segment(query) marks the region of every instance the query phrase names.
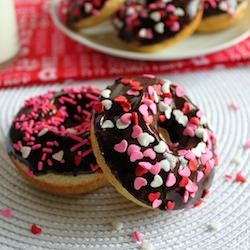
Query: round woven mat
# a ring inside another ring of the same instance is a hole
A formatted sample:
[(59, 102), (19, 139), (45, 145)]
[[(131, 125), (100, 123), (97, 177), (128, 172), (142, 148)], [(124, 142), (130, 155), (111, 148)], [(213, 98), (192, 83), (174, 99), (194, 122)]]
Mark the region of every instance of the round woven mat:
[[(156, 249), (186, 249), (250, 249), (250, 181), (243, 184), (225, 180), (224, 175), (229, 174), (235, 176), (238, 170), (242, 170), (245, 175), (250, 177), (250, 149), (244, 150), (243, 145), (246, 140), (250, 138), (250, 69), (209, 72), (168, 77), (182, 85), (191, 97), (206, 113), (218, 138), (220, 155), (220, 162), (210, 195), (202, 206), (191, 210), (168, 213), (147, 210), (137, 206), (123, 198), (111, 187), (106, 187), (88, 195), (61, 197), (36, 190), (21, 178), (10, 161), (6, 152), (6, 141), (7, 132), (13, 117), (25, 99), (33, 95), (43, 93), (50, 89), (62, 88), (59, 85), (0, 91), (0, 210), (10, 207), (13, 211), (13, 216), (8, 219), (0, 216), (0, 249), (139, 249), (138, 243), (134, 242), (131, 236), (134, 230), (138, 230), (146, 241), (150, 241)], [(42, 227), (43, 231), (41, 235), (32, 235), (29, 227), (34, 223)], [(111, 222), (115, 219), (121, 220), (125, 224), (121, 230), (112, 229)], [(213, 221), (220, 222), (222, 227), (217, 230), (209, 230), (208, 225)], [(240, 108), (237, 112), (230, 110), (228, 106), (233, 101), (237, 102)], [(236, 156), (240, 156), (242, 160), (238, 167), (230, 161)], [(104, 83), (97, 86), (104, 87)]]

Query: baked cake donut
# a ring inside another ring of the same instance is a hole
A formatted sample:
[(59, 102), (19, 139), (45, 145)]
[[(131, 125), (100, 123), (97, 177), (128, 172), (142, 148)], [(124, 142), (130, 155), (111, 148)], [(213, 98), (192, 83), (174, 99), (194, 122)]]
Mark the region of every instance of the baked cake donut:
[(203, 19), (198, 28), (198, 32), (213, 32), (222, 30), (227, 28), (235, 24), (243, 18), (247, 11), (247, 8), (248, 0), (205, 0), (204, 5), (204, 14)]
[(169, 47), (186, 38), (192, 34), (198, 27), (202, 17), (203, 11), (202, 0), (188, 0), (184, 1), (180, 0), (167, 0), (169, 1), (159, 0), (155, 1), (151, 0), (127, 0), (118, 10), (113, 19), (113, 24), (117, 35), (120, 40), (124, 42), (126, 46), (132, 50), (144, 52), (152, 52)]
[(110, 183), (125, 197), (139, 205), (155, 209), (168, 210), (187, 208), (199, 205), (207, 194), (214, 175), (214, 170), (218, 163), (216, 144), (216, 139), (209, 127), (202, 111), (190, 101), (180, 86), (173, 84), (168, 81), (161, 80), (151, 75), (145, 75), (139, 77), (119, 78), (110, 86), (102, 92), (100, 101), (95, 105), (91, 128), (91, 138), (93, 150), (99, 165)]
[(88, 28), (96, 25), (104, 21), (109, 18), (112, 14), (116, 12), (119, 7), (125, 0), (67, 0), (63, 2), (63, 5), (66, 10), (66, 16), (65, 14), (67, 24), (72, 28), (76, 30), (79, 30), (83, 28)]
[(58, 92), (51, 91), (46, 94), (34, 97), (27, 100), (16, 116), (11, 126), (9, 133), (9, 146), (8, 150), (11, 159), (17, 168), (26, 179), (37, 187), (44, 190), (56, 193), (67, 194), (75, 194), (88, 192), (103, 186), (106, 182), (103, 174), (97, 164), (92, 149), (90, 139), (90, 126), (92, 106), (99, 99), (100, 91), (91, 87), (83, 87), (81, 88), (70, 88), (64, 89)]

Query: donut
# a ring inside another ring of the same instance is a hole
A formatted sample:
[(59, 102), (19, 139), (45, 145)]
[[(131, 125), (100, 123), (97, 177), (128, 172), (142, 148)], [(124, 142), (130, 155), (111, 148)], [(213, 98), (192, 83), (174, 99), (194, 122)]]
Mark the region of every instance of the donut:
[(63, 6), (66, 10), (66, 15), (65, 13), (64, 18), (67, 23), (72, 29), (77, 30), (94, 26), (108, 19), (112, 14), (116, 12), (119, 7), (125, 0), (67, 0), (63, 2)]
[(99, 99), (100, 91), (91, 87), (83, 87), (81, 88), (66, 88), (59, 91), (51, 91), (45, 94), (33, 97), (27, 100), (17, 114), (12, 123), (9, 132), (9, 136), (8, 151), (10, 158), (18, 170), (30, 183), (43, 190), (55, 193), (64, 194), (76, 194), (89, 192), (107, 184), (102, 172), (97, 164), (92, 149), (90, 139), (91, 113), (93, 104)]
[(142, 75), (144, 76), (120, 78), (116, 80), (114, 84), (110, 86), (102, 92), (100, 101), (95, 105), (91, 126), (91, 138), (93, 150), (98, 163), (107, 179), (120, 193), (133, 202), (144, 207), (163, 210), (171, 210), (194, 207), (200, 205), (207, 194), (214, 175), (214, 170), (218, 163), (217, 144), (215, 136), (208, 126), (205, 115), (185, 94), (183, 89), (178, 85), (174, 84), (167, 80), (161, 80), (152, 75)]
[(202, 1), (198, 0), (189, 0), (185, 1), (179, 0), (167, 0), (169, 1), (159, 0), (155, 1), (149, 0), (127, 0), (119, 9), (116, 13), (113, 19), (113, 26), (118, 37), (129, 49), (141, 52), (152, 52), (169, 47), (183, 40), (191, 35), (197, 28), (201, 20), (203, 12), (203, 8)]
[(203, 18), (198, 28), (198, 32), (208, 33), (209, 32), (214, 32), (218, 31), (223, 30), (237, 23), (246, 15), (248, 2), (247, 0), (205, 0), (204, 5), (204, 13)]

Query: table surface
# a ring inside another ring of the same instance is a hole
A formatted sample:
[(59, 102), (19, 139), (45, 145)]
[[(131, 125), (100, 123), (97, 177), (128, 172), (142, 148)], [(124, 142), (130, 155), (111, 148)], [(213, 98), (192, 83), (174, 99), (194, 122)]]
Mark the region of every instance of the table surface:
[[(0, 209), (11, 208), (14, 215), (8, 219), (0, 216), (0, 249), (136, 249), (140, 246), (132, 240), (132, 234), (134, 230), (138, 230), (146, 241), (150, 241), (156, 249), (240, 249), (244, 250), (250, 248), (250, 149), (244, 149), (243, 145), (250, 137), (250, 108), (249, 104), (250, 96), (250, 68), (243, 68), (229, 70), (221, 69), (211, 72), (203, 72), (164, 76), (183, 86), (187, 93), (206, 113), (218, 138), (220, 162), (210, 195), (202, 206), (190, 210), (167, 213), (148, 210), (141, 208), (121, 197), (110, 185), (91, 194), (65, 197), (54, 195), (39, 191), (33, 188), (21, 178), (11, 163), (6, 152), (6, 136), (12, 119), (25, 99), (33, 95), (44, 93), (50, 89), (60, 89), (63, 85), (45, 86), (4, 90), (0, 91), (0, 201)], [(225, 180), (224, 175), (229, 174), (234, 176), (240, 169), (249, 179), (245, 184)], [(42, 227), (43, 231), (41, 235), (31, 235), (30, 226), (34, 223)], [(110, 224), (116, 218), (124, 223), (122, 230), (114, 230)], [(87, 82), (98, 87), (103, 88), (112, 81), (109, 80)], [(220, 222), (221, 226), (218, 230), (209, 230), (208, 226), (212, 221)], [(239, 110), (235, 112), (228, 107), (233, 101), (239, 105)], [(231, 162), (236, 156), (241, 158), (239, 166)]]

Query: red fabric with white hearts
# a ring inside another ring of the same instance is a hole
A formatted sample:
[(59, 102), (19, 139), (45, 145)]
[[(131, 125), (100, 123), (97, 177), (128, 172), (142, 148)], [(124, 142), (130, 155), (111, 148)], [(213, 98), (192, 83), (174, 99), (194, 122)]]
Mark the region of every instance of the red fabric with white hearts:
[(177, 72), (184, 72), (225, 67), (232, 67), (242, 65), (250, 65), (250, 38), (239, 44), (231, 48), (212, 55), (186, 60), (167, 62), (140, 62), (112, 57), (89, 49), (77, 43), (66, 36), (56, 29), (51, 20), (48, 10), (49, 4), (49, 0), (15, 0), (18, 20), (21, 43), (21, 51), (19, 59), (10, 68), (0, 71), (0, 88), (23, 86), (28, 86), (37, 84), (56, 83), (62, 83), (68, 79), (79, 80), (97, 79), (104, 78), (115, 77), (123, 75), (147, 73), (150, 74), (163, 74)]

